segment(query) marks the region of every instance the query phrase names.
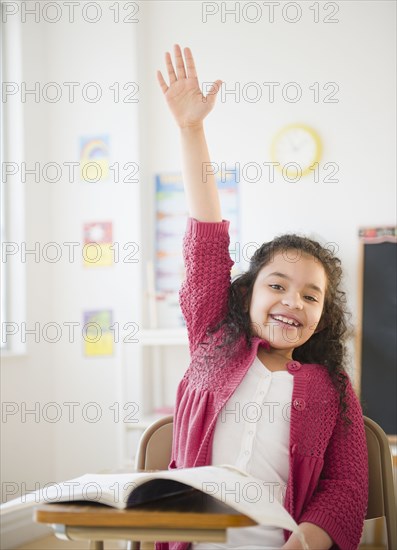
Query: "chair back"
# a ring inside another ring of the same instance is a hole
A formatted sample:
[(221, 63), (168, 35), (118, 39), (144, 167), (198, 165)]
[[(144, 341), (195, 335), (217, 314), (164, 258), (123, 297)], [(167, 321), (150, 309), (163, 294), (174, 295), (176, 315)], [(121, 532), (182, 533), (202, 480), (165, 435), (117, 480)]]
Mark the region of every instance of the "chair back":
[(388, 543), (388, 548), (391, 550), (397, 548), (396, 502), (394, 492), (392, 454), (387, 436), (381, 427), (374, 421), (364, 415), (364, 422), (368, 453), (369, 487), (369, 493), (367, 513), (365, 519), (374, 519), (384, 516), (386, 521), (386, 528)]
[(169, 464), (171, 459), (173, 420), (173, 416), (169, 415), (154, 422), (146, 428), (141, 437), (139, 442), (135, 462), (135, 470), (167, 470)]

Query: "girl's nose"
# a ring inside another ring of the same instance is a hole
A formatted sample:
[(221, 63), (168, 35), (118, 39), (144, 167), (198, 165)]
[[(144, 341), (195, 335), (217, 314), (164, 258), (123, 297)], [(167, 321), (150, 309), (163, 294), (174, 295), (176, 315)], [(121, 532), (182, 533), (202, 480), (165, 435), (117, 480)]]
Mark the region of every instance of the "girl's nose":
[(287, 306), (291, 308), (292, 309), (299, 309), (299, 310), (303, 309), (303, 302), (301, 298), (299, 293), (295, 294), (291, 293), (289, 295), (284, 297), (282, 300), (282, 304)]

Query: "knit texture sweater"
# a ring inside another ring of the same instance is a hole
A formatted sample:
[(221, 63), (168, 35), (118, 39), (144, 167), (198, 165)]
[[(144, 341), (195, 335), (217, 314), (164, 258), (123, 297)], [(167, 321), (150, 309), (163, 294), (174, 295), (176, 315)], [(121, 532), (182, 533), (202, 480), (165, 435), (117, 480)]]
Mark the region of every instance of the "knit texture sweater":
[[(319, 364), (303, 364), (297, 361), (289, 361), (286, 366), (294, 376), (294, 381), (290, 414), (289, 473), (284, 506), (297, 523), (310, 522), (324, 529), (333, 540), (332, 550), (357, 550), (361, 538), (368, 499), (368, 473), (367, 450), (362, 409), (347, 374), (347, 413), (352, 422), (346, 434), (339, 412), (339, 396), (325, 367)], [(177, 388), (174, 418), (172, 453), (169, 469), (210, 465), (213, 436), (218, 414), (241, 381), (257, 354), (259, 345), (269, 348), (269, 342), (254, 336), (248, 344), (243, 336), (231, 348), (217, 347), (222, 340), (223, 328), (210, 336), (206, 329), (226, 317), (233, 262), (229, 253), (229, 221), (210, 223), (188, 218), (183, 244), (183, 252), (186, 274), (179, 293), (180, 304), (187, 326), (191, 362)], [(190, 543), (178, 542), (156, 542), (156, 550), (186, 550)], [(292, 532), (284, 531), (285, 542)]]

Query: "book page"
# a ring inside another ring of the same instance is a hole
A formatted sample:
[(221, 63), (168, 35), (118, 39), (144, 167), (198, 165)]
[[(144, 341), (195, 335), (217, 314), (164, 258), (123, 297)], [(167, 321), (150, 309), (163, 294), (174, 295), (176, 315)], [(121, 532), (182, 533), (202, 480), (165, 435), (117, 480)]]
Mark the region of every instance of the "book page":
[(253, 477), (229, 464), (220, 466), (208, 466), (176, 469), (153, 473), (152, 477), (176, 480), (208, 494), (251, 518), (259, 524), (271, 525), (295, 532), (299, 531), (298, 525), (282, 505), (274, 496), (271, 483)]
[(20, 510), (34, 505), (67, 502), (77, 502), (84, 501), (97, 502), (121, 509), (125, 509), (129, 494), (139, 485), (152, 479), (152, 473), (117, 473), (113, 474), (86, 474), (80, 477), (70, 480), (58, 483), (54, 483), (48, 484), (41, 489), (28, 493), (1, 505), (0, 507), (1, 515), (5, 514), (13, 510)]

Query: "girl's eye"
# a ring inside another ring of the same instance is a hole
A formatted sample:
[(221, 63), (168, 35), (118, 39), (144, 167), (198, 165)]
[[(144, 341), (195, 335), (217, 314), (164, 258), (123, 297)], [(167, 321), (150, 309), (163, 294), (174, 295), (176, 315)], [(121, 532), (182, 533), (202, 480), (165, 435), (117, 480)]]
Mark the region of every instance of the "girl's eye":
[(311, 296), (306, 296), (305, 298), (309, 299), (309, 301), (317, 302), (317, 299), (315, 297)]
[(277, 290), (282, 289), (284, 288), (280, 285), (278, 284), (272, 284), (268, 286), (272, 287), (270, 288), (277, 287), (278, 287)]

